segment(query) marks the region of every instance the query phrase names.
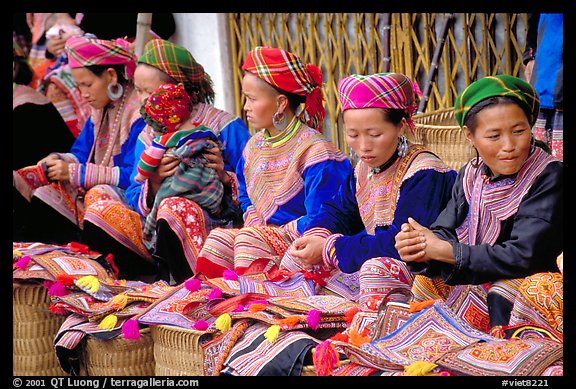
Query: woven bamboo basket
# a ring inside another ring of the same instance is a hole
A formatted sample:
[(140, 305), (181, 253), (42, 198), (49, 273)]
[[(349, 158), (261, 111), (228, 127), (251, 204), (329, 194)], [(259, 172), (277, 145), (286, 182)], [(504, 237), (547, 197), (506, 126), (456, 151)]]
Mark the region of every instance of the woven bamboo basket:
[(155, 376), (154, 346), (151, 333), (149, 328), (145, 328), (140, 331), (140, 338), (137, 340), (128, 340), (121, 336), (108, 340), (100, 340), (92, 336), (88, 337), (83, 353), (83, 369), (88, 376)]
[(415, 115), (413, 118), (415, 125), (415, 134), (407, 134), (408, 139), (415, 143), (422, 144), (428, 149), (436, 154), (448, 165), (457, 171), (470, 160), (470, 149), (464, 133), (457, 123), (454, 117), (454, 112), (452, 108), (448, 108), (427, 113)]
[(48, 308), (51, 302), (46, 289), (43, 285), (31, 284), (13, 284), (13, 376), (63, 376), (67, 375), (59, 366), (54, 349), (54, 339), (60, 327), (64, 321), (66, 317), (53, 314)]
[(154, 355), (156, 363), (155, 372), (156, 376), (203, 376), (203, 353), (200, 343), (200, 337), (207, 332), (166, 325), (150, 325), (152, 337), (154, 342)]

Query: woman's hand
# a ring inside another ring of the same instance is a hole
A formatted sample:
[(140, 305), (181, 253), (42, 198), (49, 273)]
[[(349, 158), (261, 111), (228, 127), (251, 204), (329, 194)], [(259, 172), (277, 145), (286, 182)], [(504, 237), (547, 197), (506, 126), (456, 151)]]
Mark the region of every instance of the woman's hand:
[(215, 142), (209, 141), (214, 146), (209, 149), (205, 149), (203, 155), (206, 159), (207, 163), (206, 162), (205, 167), (212, 168), (216, 171), (222, 183), (227, 186), (231, 186), (231, 178), (224, 169), (224, 163), (221, 150)]
[(404, 223), (401, 227), (401, 231), (395, 237), (395, 246), (402, 260), (406, 262), (422, 262), (430, 260), (436, 260), (453, 264), (454, 262), (452, 247), (450, 243), (437, 237), (431, 230), (421, 225), (411, 218), (408, 218), (408, 223)]
[(169, 177), (176, 173), (180, 161), (173, 157), (168, 155), (164, 155), (161, 160), (160, 164), (156, 170), (152, 174), (149, 179), (149, 190), (151, 190), (153, 195), (155, 196), (159, 188), (166, 177)]
[(51, 181), (69, 181), (69, 171), (68, 164), (69, 163), (57, 158), (56, 158), (46, 160), (47, 172), (47, 178)]
[(297, 239), (293, 242), (289, 249), (290, 254), (297, 260), (299, 261), (307, 268), (317, 265), (322, 263), (322, 253), (326, 239), (322, 237), (310, 235), (311, 236), (304, 236)]

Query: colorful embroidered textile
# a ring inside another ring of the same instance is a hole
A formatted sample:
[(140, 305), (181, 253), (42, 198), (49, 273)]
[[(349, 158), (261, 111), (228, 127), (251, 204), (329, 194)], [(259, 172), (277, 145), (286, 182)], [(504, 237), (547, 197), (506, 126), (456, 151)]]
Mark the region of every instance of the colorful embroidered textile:
[[(369, 75), (361, 75), (355, 74), (342, 78), (338, 84), (338, 95), (342, 108), (343, 112), (349, 109), (375, 108), (396, 109), (405, 111), (409, 118), (416, 112), (418, 106), (414, 95), (423, 95), (416, 83), (412, 81), (405, 75), (396, 73), (378, 73)], [(410, 118), (408, 122), (412, 131), (414, 126)]]
[(210, 104), (214, 102), (214, 93), (210, 76), (205, 72), (203, 66), (198, 63), (187, 49), (181, 46), (166, 40), (160, 39), (153, 39), (146, 43), (143, 53), (138, 59), (138, 63), (144, 63), (157, 68), (185, 86), (193, 104), (202, 102)]
[(132, 78), (136, 65), (136, 58), (130, 47), (130, 42), (123, 39), (109, 40), (105, 40), (80, 36), (71, 38), (66, 41), (65, 49), (68, 55), (68, 63), (71, 69), (97, 65), (125, 65), (128, 77)]
[(203, 371), (205, 376), (218, 376), (235, 343), (244, 333), (250, 324), (250, 320), (237, 320), (228, 331), (218, 334), (214, 334), (212, 339), (203, 341), (200, 338), (200, 343), (203, 355)]
[(29, 201), (31, 200), (34, 190), (42, 186), (50, 184), (46, 175), (46, 169), (44, 165), (33, 165), (13, 171), (13, 186)]
[(552, 364), (563, 358), (563, 349), (562, 344), (548, 339), (511, 339), (506, 341), (492, 341), (480, 342), (447, 351), (433, 362), (442, 368), (454, 374), (461, 375), (486, 376), (539, 376)]
[(240, 287), (240, 294), (248, 293), (252, 292), (266, 294), (270, 296), (300, 298), (315, 295), (314, 284), (312, 280), (306, 279), (302, 273), (296, 273), (289, 278), (281, 281), (259, 280), (249, 277), (239, 276), (238, 279)]
[(481, 285), (457, 285), (452, 290), (445, 303), (454, 313), (456, 316), (465, 321), (473, 327), (483, 332), (490, 333), (490, 324), (487, 300), (487, 292), (485, 286)]
[(536, 119), (540, 106), (539, 96), (532, 86), (527, 82), (519, 78), (508, 75), (496, 75), (482, 78), (470, 84), (456, 99), (454, 107), (455, 115), (457, 121), (461, 127), (465, 124), (467, 114), (473, 106), (490, 97), (499, 96), (505, 96), (513, 98), (526, 111), (533, 114), (528, 118), (532, 126)]
[(480, 341), (496, 340), (496, 338), (475, 329), (459, 319), (442, 303), (438, 302), (412, 316), (408, 321), (397, 330), (384, 337), (369, 343), (365, 343), (360, 348), (338, 340), (333, 343), (346, 354), (352, 362), (356, 362), (369, 367), (387, 370), (403, 370), (404, 366), (410, 365), (413, 361), (432, 361), (437, 357), (452, 349)]
[(408, 291), (414, 277), (403, 261), (393, 258), (385, 257), (368, 259), (362, 266), (360, 273), (359, 282), (361, 292), (358, 301), (368, 308), (368, 304), (372, 300), (380, 301), (391, 291), (399, 287)]
[(151, 126), (155, 131), (164, 134), (176, 131), (177, 127), (189, 118), (192, 108), (190, 98), (185, 89), (182, 83), (178, 84), (166, 83), (161, 85), (154, 91), (150, 94), (141, 110), (142, 115), (147, 124)]
[(337, 269), (334, 269), (329, 277), (325, 280), (326, 284), (322, 288), (318, 294), (335, 294), (351, 301), (358, 301), (360, 294), (360, 272), (349, 273), (345, 273)]
[(322, 73), (318, 66), (311, 64), (304, 65), (299, 57), (280, 48), (264, 47), (259, 46), (248, 52), (241, 69), (254, 74), (269, 84), (287, 92), (306, 97), (305, 107), (299, 118), (311, 128), (320, 129), (325, 116), (325, 111), (323, 106), (322, 83)]
[(346, 312), (350, 309), (359, 307), (357, 303), (345, 299), (341, 297), (329, 295), (314, 295), (300, 298), (284, 297), (276, 297), (268, 299), (268, 303), (293, 312), (306, 314), (311, 310), (319, 310), (323, 315), (330, 316), (344, 316)]

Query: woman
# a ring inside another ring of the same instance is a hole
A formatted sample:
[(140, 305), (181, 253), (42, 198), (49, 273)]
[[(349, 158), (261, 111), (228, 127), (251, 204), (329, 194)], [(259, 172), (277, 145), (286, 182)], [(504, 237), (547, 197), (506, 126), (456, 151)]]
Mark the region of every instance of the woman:
[[(48, 98), (29, 86), (33, 77), (33, 72), (22, 49), (14, 41), (13, 46), (13, 114), (12, 118), (13, 126), (12, 140), (13, 144), (12, 152), (13, 166), (13, 172), (34, 164), (54, 149), (70, 149), (74, 141), (74, 137), (68, 130), (66, 124)], [(23, 221), (32, 216), (26, 215), (29, 210), (28, 204), (22, 195), (14, 188), (13, 193), (13, 242), (26, 240), (27, 227)]]
[(422, 146), (409, 143), (404, 135), (407, 129), (413, 130), (412, 116), (416, 109), (415, 92), (420, 92), (406, 75), (394, 73), (379, 73), (370, 75), (353, 75), (343, 78), (338, 85), (338, 92), (341, 103), (347, 143), (359, 159), (354, 172), (331, 200), (323, 204), (321, 211), (309, 224), (304, 235), (293, 243), (288, 254), (281, 263), (283, 267), (294, 270), (319, 266), (334, 273), (359, 273), (359, 286), (357, 279), (351, 278), (339, 285), (335, 284), (338, 277), (331, 277), (326, 287), (351, 299), (357, 300), (366, 308), (375, 308), (371, 303), (374, 299), (380, 300), (390, 289), (409, 284), (411, 275), (402, 262), (394, 246), (394, 237), (410, 214), (424, 225), (429, 225), (434, 221), (445, 205), (457, 174), (437, 157)]
[[(162, 200), (157, 209), (155, 245), (150, 251), (146, 246), (142, 235), (145, 219), (150, 213), (159, 188), (164, 180), (175, 174), (179, 161), (166, 155), (157, 170), (148, 180), (138, 183), (135, 179), (138, 164), (134, 164), (131, 176), (132, 183), (126, 192), (124, 202), (117, 199), (99, 201), (87, 211), (84, 239), (91, 247), (113, 254), (118, 258), (133, 258), (133, 261), (155, 259), (161, 266), (159, 277), (167, 278), (171, 277), (180, 284), (196, 271), (196, 258), (210, 230), (215, 227), (228, 227), (238, 222), (237, 189), (235, 167), (250, 134), (242, 119), (212, 106), (214, 94), (210, 77), (186, 48), (165, 40), (153, 39), (146, 44), (135, 71), (135, 85), (141, 103), (161, 85), (167, 82), (183, 84), (192, 102), (191, 122), (207, 126), (217, 135), (219, 145), (203, 153), (208, 162), (205, 167), (215, 169), (225, 188), (226, 209), (218, 219), (206, 212), (192, 200), (179, 196), (174, 196)], [(136, 162), (155, 137), (153, 131), (148, 125), (139, 137), (135, 151)]]
[(139, 113), (140, 104), (131, 79), (136, 64), (134, 55), (128, 48), (128, 42), (121, 40), (113, 41), (77, 37), (68, 39), (66, 46), (71, 72), (83, 96), (92, 106), (92, 114), (68, 153), (53, 152), (38, 162), (39, 165), (46, 164), (48, 179), (54, 183), (35, 189), (31, 205), (39, 209), (33, 220), (28, 221), (37, 226), (37, 234), (28, 239), (50, 242), (63, 243), (79, 239), (79, 231), (83, 229), (84, 210), (99, 192), (103, 191), (117, 197), (128, 187), (134, 163), (134, 149), (137, 138), (144, 125)]
[[(208, 277), (220, 277), (225, 269), (246, 269), (254, 260), (264, 257), (272, 259), (268, 266), (278, 265), (290, 243), (302, 233), (317, 212), (322, 202), (331, 197), (351, 171), (351, 164), (344, 154), (318, 132), (325, 114), (322, 102), (322, 73), (317, 66), (310, 64), (305, 66), (297, 56), (278, 48), (258, 47), (248, 53), (243, 65), (244, 75), (241, 89), (246, 98), (244, 108), (247, 118), (258, 131), (247, 144), (238, 165), (239, 195), (245, 226), (241, 229), (215, 229), (209, 235), (200, 254), (196, 270)], [(305, 107), (299, 115), (297, 111), (303, 102)]]
[[(441, 280), (448, 285), (474, 285), (488, 290), (483, 302), (487, 309), (490, 327), (508, 324), (515, 297), (523, 278), (541, 272), (557, 272), (556, 259), (563, 248), (563, 164), (535, 145), (531, 130), (539, 111), (539, 98), (532, 86), (519, 78), (506, 75), (484, 77), (470, 85), (458, 96), (455, 105), (456, 118), (471, 145), (477, 152), (477, 157), (461, 169), (448, 204), (431, 227), (427, 229), (410, 218), (396, 237), (396, 249), (413, 272), (423, 275), (414, 286), (415, 297), (422, 299), (438, 297), (428, 277)], [(443, 296), (449, 296), (452, 286), (444, 289)]]

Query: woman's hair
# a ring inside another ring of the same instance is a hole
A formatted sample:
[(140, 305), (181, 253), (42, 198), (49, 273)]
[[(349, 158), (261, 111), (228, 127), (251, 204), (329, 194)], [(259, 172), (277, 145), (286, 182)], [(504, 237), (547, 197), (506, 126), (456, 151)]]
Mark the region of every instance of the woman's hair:
[(522, 105), (517, 103), (513, 98), (505, 96), (492, 96), (481, 101), (472, 107), (466, 116), (464, 123), (473, 135), (474, 134), (477, 126), (477, 114), (482, 110), (486, 108), (500, 104), (515, 104), (521, 108), (525, 114), (529, 122), (531, 121), (531, 113), (526, 110)]
[(268, 84), (273, 88), (279, 93), (286, 96), (287, 97), (289, 108), (293, 111), (295, 114), (300, 105), (306, 101), (306, 96), (302, 96), (289, 92), (283, 90), (275, 86)]
[(383, 108), (381, 109), (384, 113), (384, 117), (385, 121), (387, 121), (395, 125), (399, 125), (401, 122), (403, 118), (409, 121), (410, 117), (409, 113), (402, 109), (387, 108)]
[(13, 82), (20, 85), (29, 85), (33, 79), (34, 73), (32, 69), (26, 62), (20, 61), (13, 61), (16, 65), (16, 73)]
[(128, 81), (125, 72), (125, 65), (119, 64), (113, 65), (96, 65), (86, 66), (85, 68), (89, 70), (94, 74), (99, 77), (109, 68), (115, 69), (118, 79), (118, 83), (124, 85), (128, 83)]

